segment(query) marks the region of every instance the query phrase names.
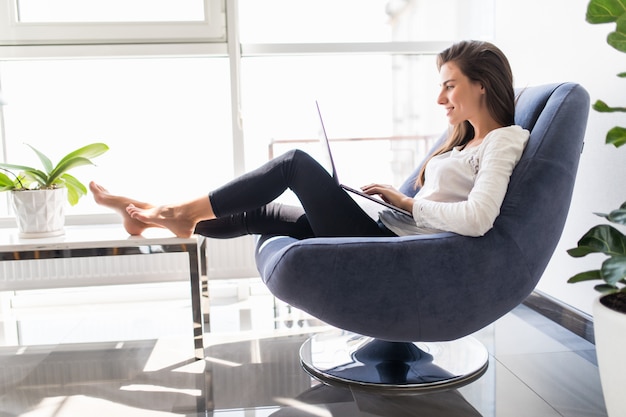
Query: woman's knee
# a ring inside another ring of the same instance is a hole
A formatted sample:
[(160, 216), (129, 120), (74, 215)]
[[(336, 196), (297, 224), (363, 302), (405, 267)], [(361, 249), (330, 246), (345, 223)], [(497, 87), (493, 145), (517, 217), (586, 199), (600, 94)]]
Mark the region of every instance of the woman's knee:
[(309, 182), (312, 181), (322, 173), (326, 173), (325, 169), (309, 154), (299, 149), (293, 149), (278, 157), (279, 159), (276, 161), (281, 168), (282, 174), (290, 188), (294, 185), (294, 182), (305, 181)]
[(314, 161), (314, 158), (311, 156), (306, 152), (300, 149), (292, 149), (281, 156), (283, 159), (291, 161)]

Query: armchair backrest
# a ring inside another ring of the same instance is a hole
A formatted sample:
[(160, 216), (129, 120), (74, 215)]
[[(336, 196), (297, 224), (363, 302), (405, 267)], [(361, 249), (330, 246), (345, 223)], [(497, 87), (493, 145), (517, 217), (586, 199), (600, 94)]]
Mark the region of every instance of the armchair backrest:
[(495, 232), (508, 234), (517, 244), (528, 262), (532, 274), (542, 274), (551, 257), (560, 239), (569, 209), (583, 143), (590, 105), (588, 92), (579, 85), (570, 83), (532, 87), (521, 91), (516, 108), (516, 123), (531, 131), (529, 141), (522, 157), (513, 173), (500, 215), (494, 226)]
[[(531, 132), (529, 142), (521, 159), (513, 173), (500, 214), (491, 233), (505, 233), (519, 245), (522, 253), (526, 253), (532, 268), (531, 274), (545, 268), (559, 240), (568, 211), (579, 161), (589, 109), (589, 95), (579, 84), (563, 83), (538, 86), (517, 90), (515, 122)], [(399, 189), (407, 195), (416, 194), (415, 180), (425, 159)], [(445, 134), (434, 146), (431, 152), (438, 148), (445, 138)]]

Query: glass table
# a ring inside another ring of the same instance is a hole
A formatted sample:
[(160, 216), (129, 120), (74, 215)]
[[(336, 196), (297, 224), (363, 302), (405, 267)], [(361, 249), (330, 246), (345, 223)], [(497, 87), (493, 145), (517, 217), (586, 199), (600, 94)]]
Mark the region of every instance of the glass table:
[[(16, 229), (0, 229), (0, 291), (15, 291), (22, 290), (152, 282), (165, 282), (189, 279), (191, 289), (192, 327), (194, 355), (196, 359), (204, 359), (204, 346), (203, 339), (204, 327), (201, 300), (201, 250), (203, 238), (195, 235), (189, 238), (178, 238), (163, 229), (150, 229), (140, 236), (131, 236), (119, 225), (91, 226), (66, 226), (64, 235), (55, 237), (31, 239), (20, 238)], [(67, 258), (81, 258), (78, 262), (68, 263)]]

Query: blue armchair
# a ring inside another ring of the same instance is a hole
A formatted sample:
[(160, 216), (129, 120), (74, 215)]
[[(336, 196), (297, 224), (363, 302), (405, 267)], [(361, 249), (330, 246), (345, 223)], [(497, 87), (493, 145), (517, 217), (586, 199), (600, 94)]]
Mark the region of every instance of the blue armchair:
[[(324, 382), (355, 384), (364, 388), (400, 390), (429, 390), (466, 383), (480, 376), (487, 367), (488, 355), (485, 348), (469, 335), (493, 322), (517, 306), (533, 291), (551, 257), (560, 238), (569, 208), (589, 110), (589, 96), (582, 86), (570, 83), (530, 87), (520, 91), (516, 109), (516, 123), (532, 132), (527, 147), (513, 173), (501, 212), (492, 229), (486, 235), (476, 238), (447, 233), (394, 238), (317, 238), (302, 240), (278, 236), (262, 236), (257, 244), (256, 261), (260, 274), (269, 289), (276, 297), (338, 329), (336, 338), (323, 334), (315, 335), (304, 344), (301, 351), (302, 364), (307, 371)], [(418, 168), (400, 189), (409, 196), (415, 193), (413, 186)]]

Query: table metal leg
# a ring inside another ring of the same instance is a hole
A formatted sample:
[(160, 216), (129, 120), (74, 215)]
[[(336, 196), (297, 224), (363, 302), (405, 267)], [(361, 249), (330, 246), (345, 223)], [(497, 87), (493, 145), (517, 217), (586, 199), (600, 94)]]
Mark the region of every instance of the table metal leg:
[(204, 327), (202, 310), (201, 289), (201, 280), (199, 260), (199, 245), (189, 245), (187, 250), (189, 258), (190, 279), (191, 289), (191, 299), (193, 322), (194, 354), (195, 358), (199, 360), (204, 360), (204, 340), (203, 342)]

